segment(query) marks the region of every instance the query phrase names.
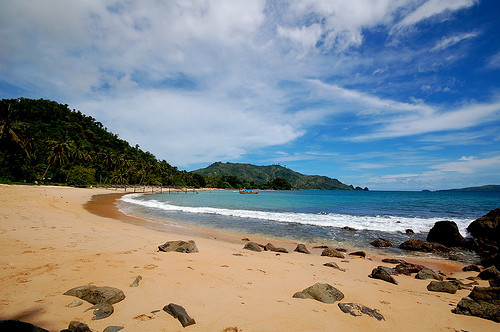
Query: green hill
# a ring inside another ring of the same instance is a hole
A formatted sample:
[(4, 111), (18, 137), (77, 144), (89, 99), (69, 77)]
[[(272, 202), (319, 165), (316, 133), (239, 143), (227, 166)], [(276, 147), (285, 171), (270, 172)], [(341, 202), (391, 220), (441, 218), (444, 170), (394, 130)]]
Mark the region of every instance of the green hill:
[(353, 186), (344, 184), (337, 180), (324, 176), (312, 175), (305, 175), (278, 165), (262, 166), (258, 166), (249, 164), (217, 162), (205, 168), (193, 171), (193, 173), (216, 178), (220, 178), (226, 176), (234, 176), (247, 183), (253, 183), (259, 186), (277, 178), (282, 178), (288, 181), (294, 189), (311, 189), (334, 190), (354, 190)]
[(483, 185), (485, 186), (474, 187), (470, 187), (458, 189), (442, 190), (438, 190), (440, 191), (444, 191), (463, 192), (500, 192), (500, 185)]

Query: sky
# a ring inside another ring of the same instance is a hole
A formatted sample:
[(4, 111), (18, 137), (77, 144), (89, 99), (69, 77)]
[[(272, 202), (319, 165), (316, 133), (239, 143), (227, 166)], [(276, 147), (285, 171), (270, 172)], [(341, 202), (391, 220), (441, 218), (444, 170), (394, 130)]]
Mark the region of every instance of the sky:
[(195, 170), (219, 161), (265, 165), (278, 164), (304, 174), (329, 176), (345, 183), (377, 190), (430, 190), (459, 188), (500, 183), (500, 2), (496, 0), (301, 0), (291, 1), (232, 0), (128, 1), (6, 0), (0, 2), (0, 98), (40, 98), (54, 100), (95, 118), (119, 137), (180, 169)]

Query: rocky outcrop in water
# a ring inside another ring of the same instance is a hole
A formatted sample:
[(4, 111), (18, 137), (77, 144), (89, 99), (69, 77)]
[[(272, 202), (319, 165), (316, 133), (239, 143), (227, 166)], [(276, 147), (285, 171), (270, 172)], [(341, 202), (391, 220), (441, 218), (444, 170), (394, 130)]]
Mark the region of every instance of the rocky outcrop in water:
[(330, 285), (325, 283), (317, 283), (307, 288), (302, 291), (298, 292), (293, 295), (293, 298), (309, 299), (313, 299), (325, 303), (333, 303), (341, 300), (344, 298), (344, 294), (341, 291)]
[(412, 251), (417, 251), (435, 253), (449, 253), (451, 250), (447, 247), (438, 243), (431, 242), (425, 241), (418, 239), (410, 239), (410, 240), (403, 242), (400, 246), (401, 249)]
[(466, 243), (466, 241), (460, 233), (457, 226), (456, 222), (450, 221), (445, 220), (436, 222), (429, 232), (426, 239), (428, 242), (432, 242), (441, 244), (447, 247), (463, 247)]
[(473, 221), (467, 228), (467, 230), (474, 238), (473, 240), (468, 242), (467, 246), (478, 253), (482, 258), (481, 263), (483, 266), (488, 267), (493, 265), (500, 269), (500, 208), (491, 211), (487, 214)]
[(380, 239), (375, 240), (370, 243), (373, 246), (378, 248), (383, 247), (392, 247), (394, 246), (389, 240), (384, 238), (380, 238)]

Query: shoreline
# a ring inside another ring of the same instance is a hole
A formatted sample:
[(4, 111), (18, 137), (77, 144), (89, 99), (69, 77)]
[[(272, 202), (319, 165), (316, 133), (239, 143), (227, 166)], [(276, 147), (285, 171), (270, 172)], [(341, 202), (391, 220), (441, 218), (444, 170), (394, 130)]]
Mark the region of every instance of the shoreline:
[[(367, 277), (377, 265), (392, 266), (379, 261), (383, 257), (371, 256), (366, 259), (350, 256), (343, 260), (320, 256), (316, 251), (309, 255), (292, 252), (278, 255), (274, 252), (255, 252), (244, 250), (241, 238), (228, 239), (212, 234), (181, 233), (177, 226), (162, 232), (143, 226), (147, 221), (131, 220), (116, 209), (113, 198), (109, 196), (101, 203), (99, 215), (89, 211), (88, 203), (98, 196), (111, 194), (107, 190), (58, 187), (0, 186), (0, 236), (3, 250), (0, 254), (0, 319), (19, 319), (52, 331), (61, 331), (73, 320), (84, 322), (94, 331), (103, 331), (105, 327), (113, 325), (125, 327), (124, 331), (181, 331), (183, 326), (161, 309), (170, 302), (183, 306), (197, 324), (187, 327), (193, 331), (327, 331), (333, 326), (340, 330), (371, 330), (404, 329), (408, 331), (427, 330), (445, 331), (456, 330), (483, 331), (498, 328), (497, 323), (475, 317), (452, 314), (450, 309), (471, 291), (464, 289), (454, 294), (429, 292), (426, 288), (430, 280), (418, 280), (411, 276), (396, 275), (399, 286)], [(92, 311), (84, 312), (91, 305), (85, 302), (81, 307), (66, 308), (75, 298), (62, 294), (69, 289), (86, 284), (116, 287), (124, 291), (126, 299), (114, 305), (115, 312), (109, 317), (101, 320), (92, 320)], [(355, 317), (341, 312), (337, 305), (292, 298), (293, 294), (317, 282), (327, 282), (345, 294), (344, 302), (355, 302), (380, 311), (386, 320), (380, 321), (367, 316)], [(157, 246), (171, 240), (194, 240), (200, 252), (191, 254), (157, 252)], [(446, 276), (462, 279), (478, 275), (473, 272), (461, 272), (459, 263), (453, 261)], [(336, 262), (345, 272), (322, 266), (331, 261)], [(139, 286), (133, 289), (128, 286), (139, 275), (143, 276)], [(423, 265), (433, 268), (433, 260), (422, 259)], [(420, 259), (407, 258), (409, 262), (416, 263)], [(480, 285), (488, 284), (479, 280)]]

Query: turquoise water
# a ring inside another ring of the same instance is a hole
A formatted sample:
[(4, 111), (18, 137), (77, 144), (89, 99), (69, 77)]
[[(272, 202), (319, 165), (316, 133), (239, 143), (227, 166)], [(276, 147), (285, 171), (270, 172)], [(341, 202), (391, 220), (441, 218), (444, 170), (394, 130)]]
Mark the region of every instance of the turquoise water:
[[(404, 232), (410, 228), (416, 233), (411, 237), (424, 239), (436, 221), (443, 220), (451, 220), (456, 222), (463, 236), (467, 236), (466, 227), (473, 221), (493, 209), (500, 207), (500, 193), (425, 192), (351, 191), (323, 191), (319, 190), (287, 191), (262, 191), (257, 195), (243, 195), (235, 191), (202, 191), (197, 194), (190, 193), (164, 194), (137, 194), (127, 195), (120, 199), (119, 207), (125, 214), (140, 216), (155, 222), (207, 228), (231, 232), (297, 241), (352, 246), (367, 248), (370, 242), (380, 237), (388, 238), (396, 245), (410, 238)], [(345, 225), (354, 228), (356, 232), (344, 230)]]

